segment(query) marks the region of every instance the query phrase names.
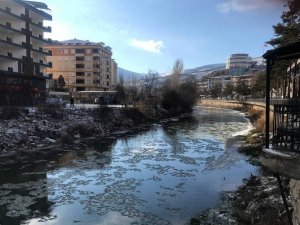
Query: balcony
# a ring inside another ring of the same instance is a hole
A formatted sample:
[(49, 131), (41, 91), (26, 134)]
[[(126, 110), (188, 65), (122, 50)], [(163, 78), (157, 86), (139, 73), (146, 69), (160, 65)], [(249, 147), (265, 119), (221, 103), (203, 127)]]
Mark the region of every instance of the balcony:
[(50, 26), (46, 27), (44, 27), (42, 22), (40, 22), (36, 23), (31, 21), (31, 24), (45, 31), (46, 32), (51, 32), (51, 30), (52, 30)]
[(15, 18), (20, 19), (22, 20), (23, 18), (19, 15), (13, 13), (11, 9), (12, 8), (7, 7), (3, 8), (0, 7), (0, 12), (3, 12), (6, 16), (7, 14), (10, 18), (17, 19)]
[(39, 49), (32, 48), (32, 50), (40, 53), (44, 55), (52, 56), (51, 55), (51, 51), (47, 50), (49, 51), (44, 51), (42, 47), (37, 48)]
[(36, 36), (32, 35), (32, 39), (33, 37), (34, 39), (39, 41), (43, 43), (44, 45), (44, 43), (49, 44), (53, 43), (52, 42), (52, 39), (48, 38), (48, 39), (43, 38), (43, 35), (40, 35)]

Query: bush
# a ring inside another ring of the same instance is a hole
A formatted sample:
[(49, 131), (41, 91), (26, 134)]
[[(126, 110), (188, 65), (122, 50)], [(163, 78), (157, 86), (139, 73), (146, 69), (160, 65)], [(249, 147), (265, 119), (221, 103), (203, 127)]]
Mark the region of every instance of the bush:
[(196, 84), (198, 84), (193, 80), (195, 79), (190, 79), (181, 84), (176, 88), (169, 88), (163, 93), (162, 100), (161, 104), (164, 109), (168, 110), (171, 115), (178, 115), (187, 112), (191, 112), (193, 107), (197, 100), (197, 88)]
[(108, 107), (104, 105), (102, 106), (101, 106), (97, 108), (93, 111), (94, 119), (94, 120), (104, 122), (108, 122), (112, 119), (113, 115), (113, 109)]

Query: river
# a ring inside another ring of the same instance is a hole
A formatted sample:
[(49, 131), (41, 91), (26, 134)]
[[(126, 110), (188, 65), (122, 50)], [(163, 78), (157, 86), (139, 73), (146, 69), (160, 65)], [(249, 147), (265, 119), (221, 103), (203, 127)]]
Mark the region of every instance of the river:
[(241, 140), (237, 135), (249, 131), (250, 123), (239, 112), (229, 110), (197, 107), (192, 115), (154, 125), (149, 129), (134, 135), (129, 135), (117, 138), (113, 137), (94, 141), (92, 145), (83, 142), (75, 145), (65, 146), (62, 152), (46, 159), (41, 157), (33, 162), (18, 163), (12, 166), (2, 167), (0, 173), (0, 225), (24, 224), (35, 225), (73, 224), (110, 225), (118, 224), (127, 225), (143, 224), (160, 225), (168, 224), (181, 225), (203, 210), (217, 205), (222, 192), (235, 190), (250, 173), (256, 173), (257, 168), (249, 163), (246, 157), (236, 151)]

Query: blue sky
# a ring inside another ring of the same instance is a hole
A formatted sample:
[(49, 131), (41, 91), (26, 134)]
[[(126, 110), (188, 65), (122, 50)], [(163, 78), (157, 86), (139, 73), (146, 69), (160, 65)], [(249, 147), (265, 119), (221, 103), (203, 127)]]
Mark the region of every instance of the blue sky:
[(284, 2), (280, 0), (74, 0), (70, 1), (54, 0), (43, 0), (52, 11), (53, 21), (48, 24), (52, 27), (52, 33), (45, 36), (58, 40), (66, 40), (74, 38), (96, 42), (102, 42), (113, 48), (113, 56), (120, 67), (136, 72), (145, 73), (150, 69), (162, 73), (170, 71), (176, 58), (182, 58), (187, 69), (209, 64), (225, 62), (228, 56), (233, 53), (247, 53), (254, 57), (262, 55), (269, 47), (264, 48), (264, 43), (273, 36), (273, 25), (281, 21), (279, 16), (282, 14)]

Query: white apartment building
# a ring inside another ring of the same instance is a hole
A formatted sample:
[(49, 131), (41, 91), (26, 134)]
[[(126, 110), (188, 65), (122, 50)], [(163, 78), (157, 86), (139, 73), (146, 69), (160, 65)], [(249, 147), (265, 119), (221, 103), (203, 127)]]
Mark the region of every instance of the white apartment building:
[(52, 75), (53, 80), (57, 80), (61, 75), (64, 79), (65, 83), (70, 92), (83, 91), (110, 91), (114, 90), (117, 83), (117, 63), (112, 58), (112, 52), (110, 46), (105, 46), (103, 42), (97, 43), (74, 39), (55, 43), (45, 46), (44, 49), (52, 51), (52, 56), (47, 56), (47, 61), (52, 64), (52, 68), (48, 68), (47, 72)]
[(250, 68), (253, 64), (254, 66), (254, 61), (252, 59), (248, 54), (244, 54), (240, 53), (241, 54), (233, 54), (228, 58), (226, 66), (226, 69), (239, 69), (243, 68), (245, 69)]
[(49, 14), (49, 10), (46, 4), (39, 2), (35, 2), (19, 0), (1, 0), (0, 3), (0, 82), (1, 90), (19, 90), (23, 88), (25, 84), (33, 88), (37, 91), (45, 91), (46, 87), (45, 74), (45, 68), (52, 66), (45, 61), (45, 56), (52, 54), (42, 48), (44, 45), (49, 43), (51, 40), (44, 38), (44, 32), (51, 32), (51, 27), (46, 27), (42, 24), (44, 20), (52, 20), (52, 16)]

